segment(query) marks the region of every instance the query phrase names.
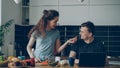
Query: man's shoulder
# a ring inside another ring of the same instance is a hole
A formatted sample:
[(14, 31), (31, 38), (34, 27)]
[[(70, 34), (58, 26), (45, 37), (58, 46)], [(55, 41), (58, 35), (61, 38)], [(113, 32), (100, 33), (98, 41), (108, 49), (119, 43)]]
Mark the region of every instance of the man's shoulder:
[(94, 41), (94, 42), (98, 43), (102, 43), (103, 42), (95, 38)]
[(96, 39), (95, 38), (94, 43), (98, 46), (102, 46), (102, 48), (104, 44), (103, 43), (103, 42)]

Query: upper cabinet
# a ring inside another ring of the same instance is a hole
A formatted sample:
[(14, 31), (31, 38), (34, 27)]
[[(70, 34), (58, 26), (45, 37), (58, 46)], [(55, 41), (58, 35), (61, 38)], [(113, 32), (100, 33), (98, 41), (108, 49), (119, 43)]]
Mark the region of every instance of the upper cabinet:
[(90, 0), (90, 4), (103, 5), (115, 5), (120, 4), (120, 0)]
[(120, 25), (119, 23), (120, 19), (120, 0), (30, 0), (30, 23), (31, 25), (35, 25), (40, 19), (43, 14), (43, 10), (48, 9), (46, 10), (51, 9), (53, 9), (58, 10), (60, 14), (58, 23), (61, 25), (79, 25), (84, 22), (89, 21), (91, 21), (95, 23), (95, 25)]
[(75, 6), (80, 5), (84, 5), (88, 4), (88, 0), (59, 0), (59, 5), (64, 6), (70, 6), (68, 5)]
[(96, 25), (120, 25), (119, 23), (120, 19), (120, 0), (90, 0), (89, 13), (89, 18), (90, 16), (89, 20), (95, 22)]
[(52, 5), (58, 5), (58, 0), (30, 0), (30, 4), (31, 8), (33, 5), (33, 7), (35, 6), (39, 6)]
[(29, 13), (30, 17), (30, 24), (33, 25), (37, 24), (37, 23), (40, 19), (43, 14), (43, 10), (53, 9), (58, 10), (58, 0), (30, 0), (30, 15)]

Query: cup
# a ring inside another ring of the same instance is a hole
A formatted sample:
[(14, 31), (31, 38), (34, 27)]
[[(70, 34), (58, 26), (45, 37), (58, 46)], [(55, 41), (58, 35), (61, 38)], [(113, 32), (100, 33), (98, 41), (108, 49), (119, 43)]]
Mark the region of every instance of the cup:
[(74, 64), (75, 59), (71, 57), (69, 57), (69, 64), (71, 68), (72, 66), (73, 68)]
[(24, 60), (25, 58), (25, 56), (18, 56), (18, 57), (20, 60)]
[(60, 61), (60, 57), (58, 56), (56, 56), (55, 59), (55, 61)]
[(34, 67), (35, 67), (35, 58), (31, 58), (31, 66)]

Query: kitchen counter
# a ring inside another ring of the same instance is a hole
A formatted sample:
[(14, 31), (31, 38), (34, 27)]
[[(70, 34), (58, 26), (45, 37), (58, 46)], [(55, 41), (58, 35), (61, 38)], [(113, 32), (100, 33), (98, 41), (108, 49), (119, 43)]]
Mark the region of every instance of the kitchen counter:
[[(43, 66), (38, 63), (37, 63), (35, 67), (27, 67), (30, 68), (70, 68), (70, 66), (68, 65), (57, 67), (58, 66), (53, 67), (48, 65), (44, 66)], [(120, 66), (111, 66), (99, 67), (78, 67), (76, 63), (75, 66), (72, 68), (120, 68)]]

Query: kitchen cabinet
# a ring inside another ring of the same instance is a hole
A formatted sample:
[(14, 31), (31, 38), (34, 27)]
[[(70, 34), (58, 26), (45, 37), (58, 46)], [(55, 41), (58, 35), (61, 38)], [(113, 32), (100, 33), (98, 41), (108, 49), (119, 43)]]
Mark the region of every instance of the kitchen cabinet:
[(79, 25), (84, 22), (89, 21), (91, 21), (95, 23), (95, 25), (119, 25), (120, 17), (120, 0), (43, 0), (45, 1), (41, 0), (30, 0), (30, 24), (33, 25), (37, 23), (43, 14), (43, 10), (48, 9), (53, 9), (58, 10), (60, 14), (58, 23), (61, 25)]

